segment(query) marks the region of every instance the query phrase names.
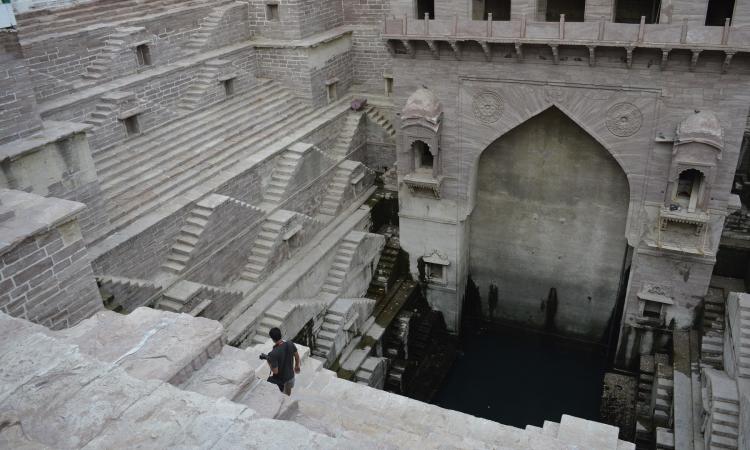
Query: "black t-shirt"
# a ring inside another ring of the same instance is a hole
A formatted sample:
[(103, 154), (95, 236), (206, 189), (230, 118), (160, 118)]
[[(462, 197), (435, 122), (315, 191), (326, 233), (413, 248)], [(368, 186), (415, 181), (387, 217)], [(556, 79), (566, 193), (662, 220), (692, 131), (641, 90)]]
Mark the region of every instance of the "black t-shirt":
[(278, 372), (276, 376), (283, 382), (287, 382), (294, 378), (295, 375), (293, 365), (293, 356), (297, 349), (293, 342), (289, 341), (286, 341), (281, 344), (274, 347), (268, 355), (268, 360), (272, 368), (278, 368)]

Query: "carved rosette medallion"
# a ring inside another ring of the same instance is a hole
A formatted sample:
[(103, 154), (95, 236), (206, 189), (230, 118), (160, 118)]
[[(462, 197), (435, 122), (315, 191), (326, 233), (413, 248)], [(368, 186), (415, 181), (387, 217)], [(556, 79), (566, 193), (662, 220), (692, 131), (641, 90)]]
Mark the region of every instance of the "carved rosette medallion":
[(606, 120), (606, 125), (609, 131), (615, 136), (624, 137), (630, 136), (638, 132), (642, 125), (643, 121), (643, 116), (638, 107), (630, 103), (622, 102), (614, 105), (607, 111)]
[(502, 99), (497, 93), (490, 91), (484, 91), (479, 93), (474, 97), (473, 104), (473, 112), (476, 119), (484, 123), (493, 123), (499, 120), (504, 110), (504, 105)]

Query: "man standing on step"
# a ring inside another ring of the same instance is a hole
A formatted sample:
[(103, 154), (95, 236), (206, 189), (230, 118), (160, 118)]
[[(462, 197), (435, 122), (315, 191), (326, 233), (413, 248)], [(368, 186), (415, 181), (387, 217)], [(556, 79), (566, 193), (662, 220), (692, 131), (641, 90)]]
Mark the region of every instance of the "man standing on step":
[[(269, 335), (274, 342), (274, 347), (267, 357), (267, 362), (272, 372), (274, 378), (279, 381), (278, 385), (280, 390), (290, 397), (294, 383), (295, 373), (300, 373), (300, 356), (293, 342), (289, 341), (283, 341), (280, 328), (275, 327), (270, 330)], [(292, 366), (292, 359), (294, 359), (294, 366)]]

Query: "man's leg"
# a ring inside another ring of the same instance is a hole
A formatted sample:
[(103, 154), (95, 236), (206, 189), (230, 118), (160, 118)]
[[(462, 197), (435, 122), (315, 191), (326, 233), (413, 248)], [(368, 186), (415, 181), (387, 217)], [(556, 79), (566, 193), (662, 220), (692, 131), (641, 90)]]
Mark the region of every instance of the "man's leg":
[(294, 387), (294, 378), (292, 378), (292, 379), (284, 384), (284, 393), (289, 396), (291, 395), (292, 388)]

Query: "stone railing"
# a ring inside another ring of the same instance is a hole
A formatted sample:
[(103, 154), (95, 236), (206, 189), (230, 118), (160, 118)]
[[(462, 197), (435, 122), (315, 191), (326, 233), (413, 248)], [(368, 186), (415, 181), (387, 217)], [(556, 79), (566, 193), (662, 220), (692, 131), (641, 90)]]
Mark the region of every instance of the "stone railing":
[(732, 56), (739, 52), (750, 52), (750, 29), (731, 27), (728, 22), (724, 27), (688, 25), (686, 21), (679, 24), (645, 24), (643, 17), (640, 24), (613, 23), (602, 20), (597, 22), (566, 22), (563, 14), (559, 22), (541, 22), (529, 21), (524, 17), (520, 20), (504, 21), (467, 20), (454, 18), (442, 20), (422, 20), (403, 18), (385, 18), (383, 29), (383, 38), (394, 53), (404, 53), (414, 56), (414, 49), (410, 41), (424, 41), (436, 57), (438, 41), (449, 43), (456, 57), (460, 59), (461, 41), (474, 41), (480, 44), (486, 55), (490, 58), (489, 44), (511, 44), (515, 46), (517, 58), (523, 59), (522, 45), (526, 44), (549, 45), (552, 49), (554, 59), (557, 63), (557, 45), (588, 47), (592, 65), (596, 47), (616, 47), (626, 49), (629, 66), (632, 61), (632, 53), (635, 48), (650, 48), (662, 51), (662, 64), (666, 65), (670, 50), (684, 49), (692, 52), (691, 68), (695, 66), (701, 51), (711, 50), (725, 52), (724, 71), (728, 68)]

